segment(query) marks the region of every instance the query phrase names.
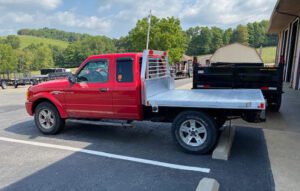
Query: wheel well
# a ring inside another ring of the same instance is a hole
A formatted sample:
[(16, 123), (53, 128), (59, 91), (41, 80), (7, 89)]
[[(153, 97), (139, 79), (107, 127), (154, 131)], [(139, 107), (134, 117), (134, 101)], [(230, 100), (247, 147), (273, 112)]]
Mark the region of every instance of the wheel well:
[(45, 98), (41, 98), (37, 100), (36, 100), (33, 105), (32, 109), (32, 113), (35, 113), (35, 110), (38, 105), (43, 102), (47, 102), (51, 104), (56, 108), (56, 106), (49, 100)]

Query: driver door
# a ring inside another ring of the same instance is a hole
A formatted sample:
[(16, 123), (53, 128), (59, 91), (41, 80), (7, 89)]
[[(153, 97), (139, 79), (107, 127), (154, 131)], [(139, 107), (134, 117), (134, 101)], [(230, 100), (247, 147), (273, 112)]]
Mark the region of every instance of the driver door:
[(101, 59), (97, 60), (92, 60), (88, 61), (82, 69), (78, 72), (77, 77), (77, 82), (73, 84), (70, 84), (70, 87), (66, 89), (65, 94), (66, 102), (66, 106), (67, 112), (70, 117), (77, 118), (92, 118), (96, 119), (107, 118), (111, 118), (113, 115), (112, 101), (111, 80), (112, 75), (110, 73), (109, 67), (110, 59)]

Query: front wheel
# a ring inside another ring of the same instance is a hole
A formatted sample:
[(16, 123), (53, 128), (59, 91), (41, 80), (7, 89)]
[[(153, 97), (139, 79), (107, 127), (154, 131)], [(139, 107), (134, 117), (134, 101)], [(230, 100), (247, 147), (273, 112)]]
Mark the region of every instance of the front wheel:
[(65, 120), (60, 117), (59, 113), (54, 105), (48, 102), (42, 102), (36, 107), (35, 112), (34, 119), (35, 117), (35, 123), (38, 129), (44, 134), (49, 135), (53, 135), (58, 133), (64, 128)]
[(186, 111), (179, 114), (175, 119), (172, 125), (172, 135), (174, 140), (181, 149), (186, 152), (194, 154), (204, 154), (212, 150), (216, 143), (218, 134), (216, 124), (213, 118), (206, 114), (202, 112), (192, 111)]

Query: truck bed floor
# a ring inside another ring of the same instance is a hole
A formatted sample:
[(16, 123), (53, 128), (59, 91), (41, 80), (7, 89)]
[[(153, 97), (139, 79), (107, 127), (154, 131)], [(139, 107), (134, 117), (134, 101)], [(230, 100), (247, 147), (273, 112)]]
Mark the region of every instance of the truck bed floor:
[(167, 91), (154, 95), (148, 98), (148, 102), (149, 102), (151, 106), (186, 107), (197, 108), (211, 108), (234, 109), (259, 109), (261, 103), (264, 103), (264, 98), (261, 91), (257, 89), (217, 89), (205, 90), (201, 89), (189, 90), (182, 90), (172, 89)]

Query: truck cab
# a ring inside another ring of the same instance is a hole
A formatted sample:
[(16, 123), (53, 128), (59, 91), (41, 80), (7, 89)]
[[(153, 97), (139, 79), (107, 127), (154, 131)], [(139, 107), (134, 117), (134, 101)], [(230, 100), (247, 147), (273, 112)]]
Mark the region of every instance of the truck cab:
[[(32, 87), (28, 90), (30, 95), (40, 95), (36, 97), (32, 97), (32, 102), (34, 102), (41, 97), (43, 97), (57, 100), (63, 111), (61, 111), (65, 117), (72, 118), (84, 118), (95, 119), (112, 118), (136, 120), (141, 120), (142, 118), (141, 106), (140, 75), (140, 64), (139, 64), (142, 54), (138, 53), (129, 53), (127, 54), (111, 54), (91, 56), (82, 63), (71, 80), (71, 84), (68, 79), (62, 80), (56, 80), (43, 83)], [(29, 113), (33, 113), (31, 109), (35, 107), (28, 104)]]

